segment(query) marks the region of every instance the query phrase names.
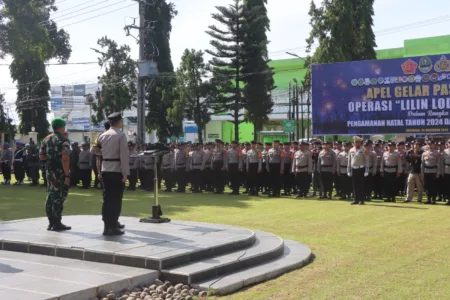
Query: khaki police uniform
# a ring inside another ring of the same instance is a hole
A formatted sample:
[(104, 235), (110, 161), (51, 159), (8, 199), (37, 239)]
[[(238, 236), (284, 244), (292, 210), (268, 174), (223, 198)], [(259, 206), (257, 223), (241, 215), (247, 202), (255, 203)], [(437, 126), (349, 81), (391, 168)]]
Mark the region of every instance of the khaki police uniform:
[(401, 174), (403, 172), (403, 168), (401, 159), (395, 151), (391, 152), (389, 151), (384, 152), (381, 164), (381, 168), (380, 170), (384, 176), (384, 192), (387, 198), (386, 202), (395, 202), (395, 198), (397, 194), (397, 174)]
[(369, 173), (369, 158), (368, 151), (362, 146), (357, 148), (353, 147), (349, 152), (348, 156), (347, 173), (352, 179), (353, 190), (355, 199), (354, 204), (361, 203), (359, 204), (364, 204), (365, 198), (364, 180), (364, 176)]
[(191, 180), (192, 184), (192, 188), (194, 193), (198, 193), (202, 192), (201, 188), (202, 182), (202, 171), (204, 170), (205, 166), (205, 162), (204, 158), (205, 154), (203, 150), (195, 150), (190, 154), (189, 161), (190, 164), (189, 168), (192, 174)]
[(227, 169), (229, 176), (231, 185), (232, 193), (230, 194), (237, 195), (239, 194), (240, 181), (239, 170), (242, 169), (242, 151), (238, 148), (235, 149), (231, 148), (227, 151), (227, 163), (228, 161)]
[(427, 204), (433, 203), (434, 204), (436, 203), (437, 191), (437, 180), (441, 173), (441, 165), (442, 165), (440, 153), (436, 150), (432, 151), (433, 150), (426, 150), (422, 155), (422, 174), (424, 174), (424, 180), (425, 188), (427, 192), (427, 197), (428, 199)]
[(221, 147), (217, 147), (212, 150), (211, 157), (211, 166), (214, 184), (215, 194), (223, 194), (225, 185), (224, 171), (228, 165), (227, 158), (227, 151)]
[(82, 149), (79, 154), (78, 166), (82, 183), (82, 188), (87, 189), (90, 187), (92, 170), (92, 156), (89, 150), (86, 150)]
[(282, 181), (281, 183), (282, 174), (280, 173), (284, 172), (284, 152), (279, 148), (273, 148), (268, 151), (267, 156), (266, 167), (269, 174), (269, 178), (268, 178), (272, 193), (271, 197), (272, 196), (277, 197), (281, 196), (280, 193)]
[(174, 153), (171, 149), (171, 151), (163, 156), (161, 165), (162, 177), (164, 179), (166, 188), (165, 192), (172, 192), (174, 182), (175, 168), (175, 164)]
[(298, 150), (294, 155), (291, 171), (294, 174), (296, 183), (298, 190), (298, 197), (307, 197), (309, 189), (310, 183), (310, 176), (313, 171), (313, 165), (312, 156), (309, 150), (301, 151), (303, 150)]
[(256, 149), (251, 149), (246, 153), (245, 168), (247, 171), (247, 182), (249, 190), (249, 195), (258, 196), (259, 189), (258, 188), (258, 176), (262, 171), (262, 155), (259, 150), (255, 148)]
[(116, 228), (121, 211), (123, 194), (125, 185), (122, 181), (123, 177), (128, 177), (130, 173), (129, 168), (129, 153), (126, 135), (117, 128), (111, 127), (110, 129), (99, 136), (95, 145), (93, 145), (95, 149), (97, 149), (96, 153), (102, 156), (102, 166), (101, 171), (103, 179), (103, 184), (104, 190), (103, 197), (102, 214), (105, 225), (105, 229), (114, 229)]
[(339, 183), (339, 186), (341, 190), (341, 199), (343, 200), (351, 197), (352, 191), (352, 189), (353, 191), (351, 178), (349, 177), (347, 173), (349, 152), (347, 151), (341, 151), (337, 157), (337, 175)]
[(177, 186), (178, 184), (177, 192), (181, 193), (185, 193), (186, 187), (186, 174), (188, 171), (188, 153), (183, 149), (176, 149), (174, 155), (175, 164), (176, 172), (176, 176)]
[(331, 150), (327, 151), (323, 150), (319, 153), (318, 162), (318, 170), (320, 174), (321, 183), (323, 188), (323, 193), (322, 197), (325, 198), (328, 196), (331, 200), (332, 195), (333, 183), (333, 175), (336, 170), (336, 156), (335, 152)]

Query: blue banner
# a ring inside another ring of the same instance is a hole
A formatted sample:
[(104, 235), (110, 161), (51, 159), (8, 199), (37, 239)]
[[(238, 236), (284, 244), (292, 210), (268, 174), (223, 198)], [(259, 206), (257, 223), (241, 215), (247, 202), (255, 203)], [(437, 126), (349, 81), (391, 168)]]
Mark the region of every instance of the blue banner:
[(312, 65), (312, 119), (314, 135), (393, 134), (448, 134), (450, 126), (450, 55), (442, 55), (366, 61), (360, 61), (319, 65)]

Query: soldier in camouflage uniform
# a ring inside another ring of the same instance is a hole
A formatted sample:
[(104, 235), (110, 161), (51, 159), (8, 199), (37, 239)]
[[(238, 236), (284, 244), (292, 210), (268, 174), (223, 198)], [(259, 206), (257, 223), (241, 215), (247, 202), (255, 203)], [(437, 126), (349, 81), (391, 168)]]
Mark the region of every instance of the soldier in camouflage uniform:
[(59, 231), (69, 230), (72, 228), (61, 223), (64, 202), (68, 194), (70, 183), (69, 177), (70, 163), (70, 142), (64, 135), (66, 122), (62, 118), (57, 118), (52, 121), (52, 127), (55, 132), (51, 134), (44, 139), (40, 152), (40, 161), (47, 161), (45, 166), (48, 186), (47, 187), (46, 208), (46, 212), (49, 222), (48, 230)]

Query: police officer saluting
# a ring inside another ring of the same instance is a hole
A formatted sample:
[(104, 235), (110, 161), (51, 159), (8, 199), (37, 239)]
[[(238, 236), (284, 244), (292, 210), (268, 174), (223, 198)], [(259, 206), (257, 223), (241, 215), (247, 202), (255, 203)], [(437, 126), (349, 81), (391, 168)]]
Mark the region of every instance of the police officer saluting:
[[(351, 204), (353, 205), (357, 204), (364, 205), (365, 196), (364, 181), (364, 177), (367, 177), (369, 174), (369, 158), (368, 153), (364, 147), (362, 147), (362, 143), (363, 139), (358, 136), (353, 137), (354, 143), (354, 147), (349, 151), (348, 160), (347, 170), (348, 176), (352, 178), (352, 181), (355, 199)], [(394, 182), (395, 185), (395, 179)]]
[(103, 196), (102, 215), (104, 223), (104, 230), (103, 235), (112, 236), (124, 234), (123, 227), (118, 221), (121, 211), (123, 194), (126, 182), (129, 175), (129, 153), (127, 145), (127, 139), (124, 133), (120, 131), (122, 124), (122, 117), (120, 113), (114, 113), (108, 116), (111, 127), (109, 130), (103, 133), (98, 137), (96, 145), (93, 145), (97, 152), (101, 153), (103, 159), (100, 178), (103, 182), (104, 191)]

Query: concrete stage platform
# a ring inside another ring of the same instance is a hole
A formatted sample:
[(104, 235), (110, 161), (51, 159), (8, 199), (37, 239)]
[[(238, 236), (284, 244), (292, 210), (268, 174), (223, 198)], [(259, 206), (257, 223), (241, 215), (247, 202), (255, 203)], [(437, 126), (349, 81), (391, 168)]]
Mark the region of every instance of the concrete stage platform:
[(0, 242), (1, 250), (44, 255), (114, 265), (118, 265), (159, 271), (159, 278), (174, 283), (185, 283), (203, 289), (213, 289), (220, 294), (231, 293), (243, 287), (273, 278), (291, 270), (302, 267), (313, 258), (310, 249), (306, 246), (293, 241), (284, 240), (272, 234), (233, 226), (177, 221), (161, 224), (140, 223), (137, 218), (121, 217), (120, 222), (126, 225), (125, 235), (117, 237), (102, 237), (103, 223), (100, 216), (67, 216), (62, 219), (65, 224), (72, 226), (72, 230), (58, 233), (45, 230), (49, 221), (45, 218), (19, 220), (0, 223)]

